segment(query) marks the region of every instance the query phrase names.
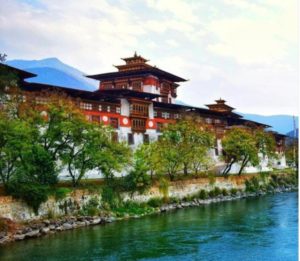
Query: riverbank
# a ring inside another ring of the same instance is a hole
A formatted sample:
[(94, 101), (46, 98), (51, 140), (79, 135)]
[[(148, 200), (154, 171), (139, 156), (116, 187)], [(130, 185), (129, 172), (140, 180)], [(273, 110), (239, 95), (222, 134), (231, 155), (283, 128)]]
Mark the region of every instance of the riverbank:
[(21, 241), (26, 239), (35, 238), (68, 230), (76, 229), (76, 228), (106, 224), (121, 220), (132, 218), (139, 218), (148, 215), (154, 214), (186, 208), (193, 207), (226, 201), (231, 201), (246, 198), (263, 196), (267, 194), (288, 192), (298, 190), (297, 186), (293, 185), (288, 185), (286, 186), (278, 187), (268, 191), (258, 190), (257, 192), (237, 191), (230, 195), (225, 195), (221, 194), (217, 196), (204, 199), (194, 197), (182, 199), (176, 199), (177, 202), (167, 203), (157, 207), (150, 208), (144, 213), (133, 215), (124, 215), (121, 217), (117, 217), (115, 212), (103, 212), (99, 215), (95, 216), (69, 216), (53, 219), (47, 219), (25, 223), (16, 223), (7, 219), (1, 220), (7, 223), (8, 230), (0, 232), (0, 244), (5, 244), (17, 241)]

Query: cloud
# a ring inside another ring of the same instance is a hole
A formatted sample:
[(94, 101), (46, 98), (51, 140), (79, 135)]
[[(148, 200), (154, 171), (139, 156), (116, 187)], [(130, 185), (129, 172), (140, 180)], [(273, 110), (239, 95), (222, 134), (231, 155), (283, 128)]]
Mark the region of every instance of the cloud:
[(298, 108), (295, 98), (298, 91), (297, 78), (297, 25), (296, 0), (285, 1), (279, 0), (250, 1), (242, 0), (224, 0), (216, 1), (212, 4), (211, 0), (194, 1), (188, 0), (147, 0), (143, 1), (125, 0), (119, 1), (97, 0), (78, 1), (70, 0), (12, 0), (1, 2), (0, 17), (0, 30), (1, 34), (0, 51), (8, 54), (9, 59), (36, 59), (48, 57), (57, 57), (66, 63), (90, 74), (113, 71), (112, 64), (121, 64), (120, 57), (127, 57), (135, 51), (149, 59), (154, 65), (190, 80), (179, 88), (179, 99), (197, 106), (202, 106), (221, 96), (241, 111), (252, 112), (276, 113), (283, 112), (282, 103), (286, 113), (295, 113)]
[(236, 8), (240, 11), (239, 15), (216, 20), (211, 22), (208, 26), (208, 30), (214, 33), (217, 40), (209, 45), (207, 49), (215, 54), (232, 58), (241, 64), (273, 64), (274, 62), (283, 61), (289, 55), (291, 47), (295, 52), (297, 49), (297, 1), (275, 1), (273, 2), (267, 1), (262, 4), (254, 4), (253, 2), (242, 0), (224, 0), (224, 3), (228, 5), (232, 8)]

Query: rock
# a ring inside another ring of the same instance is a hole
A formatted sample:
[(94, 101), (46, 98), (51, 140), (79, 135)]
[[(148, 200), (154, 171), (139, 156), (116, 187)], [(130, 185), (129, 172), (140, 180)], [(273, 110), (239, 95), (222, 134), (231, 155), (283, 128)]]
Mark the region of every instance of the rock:
[(19, 241), (24, 239), (25, 238), (25, 234), (16, 234), (13, 236), (14, 240)]
[(106, 220), (107, 223), (111, 223), (115, 221), (115, 218), (113, 217), (108, 217)]
[(44, 220), (43, 223), (48, 226), (50, 225), (50, 221), (48, 220)]
[(76, 223), (76, 227), (81, 227), (86, 225), (86, 223), (82, 221), (77, 221)]
[(94, 218), (91, 222), (91, 224), (95, 225), (101, 223), (101, 218)]
[(56, 226), (54, 225), (50, 225), (49, 228), (51, 230), (55, 230), (56, 228)]
[(54, 229), (57, 231), (62, 231), (63, 230), (62, 226), (59, 226)]
[(30, 237), (28, 238), (37, 237), (41, 234), (40, 233), (39, 229), (35, 229), (37, 230), (33, 230), (25, 234), (25, 237)]
[(0, 239), (0, 244), (3, 244), (9, 242), (10, 240), (9, 236), (5, 236), (1, 238)]
[(49, 233), (50, 229), (49, 227), (45, 227), (41, 229), (41, 233), (44, 234), (45, 234)]
[(63, 229), (66, 230), (72, 229), (74, 227), (69, 223), (64, 223), (62, 226)]
[(1, 231), (0, 234), (0, 239), (5, 237), (7, 234), (7, 232), (5, 231)]
[(33, 230), (29, 227), (25, 227), (22, 231), (22, 234), (25, 234), (30, 232)]

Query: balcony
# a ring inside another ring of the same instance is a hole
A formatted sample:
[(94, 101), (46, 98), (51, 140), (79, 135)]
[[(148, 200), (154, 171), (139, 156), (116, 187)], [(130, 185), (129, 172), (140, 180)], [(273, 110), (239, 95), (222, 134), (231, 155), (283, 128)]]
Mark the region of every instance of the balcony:
[(133, 118), (131, 119), (131, 123), (132, 131), (135, 132), (145, 132), (146, 130), (146, 120), (144, 119), (137, 118)]
[(140, 104), (134, 103), (130, 105), (130, 116), (133, 117), (139, 117), (146, 118), (150, 115), (149, 114), (148, 104)]

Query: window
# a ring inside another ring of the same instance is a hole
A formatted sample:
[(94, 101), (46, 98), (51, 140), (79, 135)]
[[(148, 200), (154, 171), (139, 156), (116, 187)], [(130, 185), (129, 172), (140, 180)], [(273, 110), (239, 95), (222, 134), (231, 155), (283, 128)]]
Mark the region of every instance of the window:
[(127, 83), (117, 83), (116, 85), (116, 89), (126, 89), (127, 87)]
[(35, 100), (37, 104), (46, 104), (48, 101), (49, 100), (45, 97), (36, 97)]
[(99, 111), (102, 111), (102, 105), (99, 105), (98, 108)]
[(146, 121), (143, 119), (132, 119), (132, 129), (136, 131), (144, 131), (146, 127)]
[(136, 114), (144, 116), (148, 116), (148, 105), (142, 104), (131, 104), (130, 107), (130, 113), (132, 114)]
[(157, 117), (157, 111), (154, 111), (154, 117)]
[(118, 133), (116, 132), (112, 132), (112, 134), (111, 138), (113, 142), (118, 142)]
[(108, 89), (112, 89), (113, 85), (111, 84), (103, 84), (103, 89), (106, 89), (104, 90)]
[(86, 115), (86, 120), (88, 121), (92, 121), (92, 116), (90, 115)]
[(105, 111), (110, 112), (110, 106), (107, 106), (107, 110)]
[(208, 118), (206, 118), (205, 121), (207, 124), (211, 124), (212, 123), (212, 119)]
[(166, 112), (162, 112), (162, 118), (168, 119), (169, 117), (170, 119), (170, 113)]
[(133, 80), (132, 85), (133, 90), (140, 91), (141, 89), (141, 85), (142, 87), (141, 81), (134, 81)]
[(157, 122), (157, 131), (160, 132), (161, 132), (163, 127), (163, 123), (159, 122)]
[(116, 113), (121, 113), (121, 108), (120, 107), (116, 107)]
[(129, 145), (133, 145), (134, 143), (134, 138), (132, 133), (128, 133), (128, 143)]
[(179, 114), (175, 113), (177, 114), (174, 114), (174, 119), (179, 119)]
[(149, 135), (148, 134), (144, 134), (143, 139), (144, 144), (149, 144)]
[(80, 104), (80, 108), (86, 110), (92, 110), (92, 104), (88, 103), (81, 102)]
[(118, 128), (119, 127), (118, 118), (110, 118), (110, 125), (114, 128)]
[(215, 119), (215, 123), (217, 124), (221, 123), (220, 119)]
[(93, 114), (91, 118), (92, 122), (100, 123), (100, 116), (94, 115)]

